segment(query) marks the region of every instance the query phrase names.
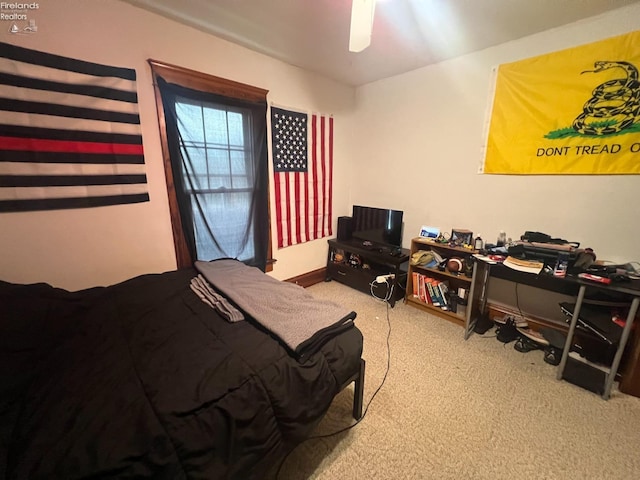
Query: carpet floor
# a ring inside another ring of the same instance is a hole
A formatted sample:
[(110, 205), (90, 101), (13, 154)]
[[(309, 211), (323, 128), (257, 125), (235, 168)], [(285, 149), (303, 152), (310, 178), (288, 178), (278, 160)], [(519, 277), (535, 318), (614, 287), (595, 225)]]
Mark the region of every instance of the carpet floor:
[[(288, 456), (279, 473), (278, 480), (331, 479), (371, 480), (376, 479), (638, 479), (640, 474), (640, 399), (614, 390), (608, 402), (593, 393), (556, 378), (556, 367), (544, 362), (542, 350), (520, 353), (513, 348), (514, 343), (504, 344), (496, 340), (494, 329), (464, 341), (462, 327), (399, 302), (394, 308), (387, 308), (385, 303), (335, 282), (316, 284), (308, 289), (313, 295), (340, 303), (357, 312), (356, 324), (364, 336), (364, 358), (367, 362), (364, 399), (366, 415), (358, 425), (339, 434), (322, 438), (311, 438), (299, 446)], [(330, 434), (355, 423), (351, 415), (353, 390), (352, 385), (337, 396), (314, 436)], [(385, 379), (388, 359), (387, 338), (390, 346), (389, 369)]]

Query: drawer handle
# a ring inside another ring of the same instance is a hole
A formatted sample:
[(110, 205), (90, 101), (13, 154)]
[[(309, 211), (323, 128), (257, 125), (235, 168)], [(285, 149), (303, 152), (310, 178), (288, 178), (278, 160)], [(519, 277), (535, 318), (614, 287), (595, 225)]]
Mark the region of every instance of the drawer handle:
[(338, 270), (337, 272), (339, 275), (346, 276), (347, 274), (348, 273), (344, 272)]

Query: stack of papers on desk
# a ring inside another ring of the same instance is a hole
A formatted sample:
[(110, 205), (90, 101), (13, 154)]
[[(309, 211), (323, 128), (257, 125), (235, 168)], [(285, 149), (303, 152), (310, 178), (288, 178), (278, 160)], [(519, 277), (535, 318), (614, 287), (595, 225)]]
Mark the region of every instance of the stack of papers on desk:
[(544, 267), (544, 263), (538, 261), (532, 260), (526, 260), (520, 259), (510, 256), (509, 256), (504, 260), (503, 264), (508, 267), (522, 272), (528, 273), (539, 274)]

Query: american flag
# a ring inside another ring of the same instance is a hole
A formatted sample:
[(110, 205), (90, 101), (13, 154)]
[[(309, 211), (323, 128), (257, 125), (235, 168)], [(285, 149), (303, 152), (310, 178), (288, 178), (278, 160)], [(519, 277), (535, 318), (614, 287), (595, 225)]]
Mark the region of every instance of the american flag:
[(135, 70), (92, 63), (42, 52), (0, 42), (0, 212), (28, 211), (93, 207), (149, 201), (137, 100)]
[(327, 236), (332, 234), (332, 181), (333, 159), (333, 118), (314, 114), (308, 115), (271, 106), (272, 157), (273, 157), (278, 249)]

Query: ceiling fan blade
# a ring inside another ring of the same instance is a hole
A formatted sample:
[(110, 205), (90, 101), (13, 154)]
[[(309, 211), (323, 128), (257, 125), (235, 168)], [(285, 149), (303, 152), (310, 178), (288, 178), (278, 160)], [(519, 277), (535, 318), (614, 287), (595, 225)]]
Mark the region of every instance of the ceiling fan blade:
[(352, 0), (352, 6), (349, 49), (352, 52), (359, 52), (370, 46), (376, 0)]

